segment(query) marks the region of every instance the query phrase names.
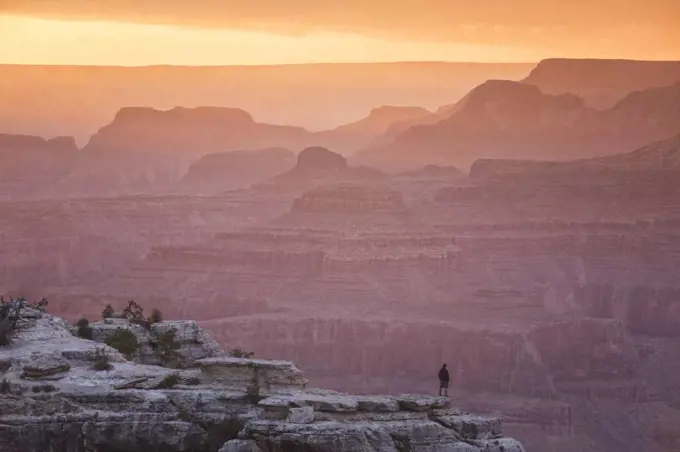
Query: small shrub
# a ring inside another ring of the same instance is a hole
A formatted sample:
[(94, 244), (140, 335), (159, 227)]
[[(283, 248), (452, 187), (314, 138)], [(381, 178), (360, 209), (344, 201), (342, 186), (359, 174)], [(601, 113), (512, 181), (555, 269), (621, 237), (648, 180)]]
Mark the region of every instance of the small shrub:
[(181, 363), (181, 357), (177, 351), (181, 348), (181, 344), (176, 339), (177, 330), (173, 328), (157, 335), (155, 339), (155, 352), (162, 365), (167, 367), (174, 366), (179, 366)]
[(78, 329), (78, 337), (88, 340), (92, 340), (93, 336), (93, 329), (88, 326), (89, 327), (83, 327)]
[(7, 379), (3, 379), (1, 383), (0, 381), (0, 394), (9, 394), (11, 391), (11, 386), (8, 380)]
[(8, 316), (4, 318), (0, 318), (0, 346), (7, 346), (11, 344), (14, 331), (14, 324)]
[(179, 408), (178, 417), (179, 419), (184, 422), (192, 422), (193, 418), (189, 412), (185, 409), (181, 407)]
[(134, 333), (127, 329), (122, 328), (118, 328), (104, 340), (105, 344), (114, 348), (124, 355), (127, 359), (131, 359), (139, 350), (139, 344)]
[(236, 348), (229, 351), (229, 357), (238, 358), (244, 358), (249, 359), (254, 357), (254, 352), (250, 352), (243, 350), (239, 348)]
[(114, 313), (114, 310), (111, 304), (107, 304), (102, 312), (102, 317), (103, 319), (107, 319), (112, 317)]
[(47, 308), (48, 302), (48, 300), (43, 297), (40, 301), (35, 304), (34, 307), (43, 313), (45, 313)]
[(82, 318), (77, 321), (76, 325), (78, 328), (78, 337), (89, 340), (92, 340), (93, 332), (92, 328), (89, 325), (89, 320), (85, 318)]
[(179, 378), (177, 374), (171, 374), (167, 376), (154, 388), (157, 389), (170, 389), (174, 387), (180, 383)]
[(36, 385), (31, 388), (32, 392), (35, 393), (45, 392), (47, 393), (56, 391), (56, 387), (54, 385), (48, 384), (43, 384), (41, 385)]
[(158, 309), (154, 308), (151, 312), (148, 322), (151, 324), (159, 323), (163, 321), (163, 316), (162, 312)]
[(123, 313), (124, 317), (128, 319), (132, 323), (143, 325), (147, 324), (143, 314), (143, 308), (133, 300), (128, 301), (128, 306), (124, 307)]
[(108, 351), (103, 347), (96, 347), (94, 351), (93, 362), (93, 369), (99, 371), (106, 371), (110, 370), (113, 366), (110, 362), (110, 357)]
[(25, 299), (19, 298), (15, 300), (11, 299), (7, 302), (2, 298), (0, 298), (0, 346), (7, 346), (11, 344), (13, 335), (18, 321), (21, 316), (21, 312), (25, 305)]

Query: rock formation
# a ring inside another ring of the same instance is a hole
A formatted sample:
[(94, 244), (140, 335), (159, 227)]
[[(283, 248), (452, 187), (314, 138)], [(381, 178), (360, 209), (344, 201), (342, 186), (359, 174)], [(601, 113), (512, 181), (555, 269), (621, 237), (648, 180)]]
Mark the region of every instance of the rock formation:
[(248, 113), (240, 109), (208, 107), (188, 108), (175, 108), (164, 112), (152, 108), (128, 107), (120, 110), (111, 123), (101, 128), (91, 139), (84, 151), (108, 150), (118, 152), (135, 152), (142, 151), (169, 155), (186, 154), (197, 156), (232, 150), (249, 149), (259, 149), (272, 146), (281, 146), (295, 149), (303, 147), (310, 134), (301, 128), (257, 123)]
[(0, 200), (7, 199), (20, 199), (46, 197), (52, 197), (52, 191), (54, 184), (71, 171), (78, 157), (79, 151), (71, 137), (59, 137), (48, 140), (34, 136), (0, 134)]
[(301, 197), (295, 200), (291, 212), (325, 212), (353, 214), (366, 214), (384, 211), (393, 212), (403, 211), (405, 207), (401, 193), (385, 188), (368, 187), (356, 185), (332, 185), (321, 187), (306, 193)]
[[(534, 183), (525, 176), (511, 183), (475, 180), (420, 202), (404, 196), (397, 209), (391, 177), (386, 185), (363, 184), (344, 191), (322, 186), (305, 191), (284, 203), (286, 213), (189, 243), (172, 243), (154, 246), (143, 260), (112, 278), (65, 287), (54, 294), (54, 309), (74, 309), (68, 315), (79, 315), (89, 309), (83, 300), (146, 300), (151, 293), (170, 317), (198, 319), (219, 342), (255, 351), (259, 357), (292, 359), (304, 367), (311, 384), (346, 391), (377, 391), (396, 394), (410, 390), (431, 391), (432, 363), (448, 362), (452, 370), (452, 392), (466, 409), (491, 414), (499, 410), (507, 419), (506, 430), (531, 449), (560, 451), (668, 451), (678, 439), (672, 424), (678, 419), (677, 338), (677, 311), (680, 203), (677, 196), (647, 196), (629, 189), (643, 186), (622, 175), (615, 179), (603, 179), (600, 172), (576, 172), (563, 179), (539, 171)], [(650, 193), (666, 183), (661, 178), (649, 177)], [(341, 165), (331, 164), (327, 174), (342, 174)], [(175, 218), (167, 227), (179, 227)]]
[(322, 147), (315, 146), (303, 149), (298, 155), (297, 162), (294, 168), (269, 180), (257, 185), (261, 192), (261, 196), (280, 196), (284, 194), (296, 197), (305, 192), (324, 185), (339, 184), (380, 184), (387, 181), (388, 177), (383, 173), (373, 168), (348, 166), (346, 158), (341, 155)]
[(470, 175), (476, 185), (467, 188), (453, 187), (442, 189), (438, 195), (439, 200), (447, 197), (499, 199), (512, 197), (517, 199), (540, 196), (557, 196), (586, 198), (592, 200), (616, 196), (631, 199), (646, 199), (650, 202), (658, 203), (673, 199), (680, 193), (680, 136), (671, 139), (650, 144), (632, 152), (603, 157), (562, 162), (480, 159), (473, 164)]
[(388, 131), (404, 123), (420, 123), (434, 114), (428, 110), (420, 107), (394, 106), (382, 106), (371, 110), (368, 116), (357, 121), (342, 125), (334, 129), (318, 133), (317, 138), (322, 142), (332, 144), (333, 148), (344, 153), (351, 152), (368, 147)]
[(187, 173), (178, 183), (177, 190), (194, 193), (207, 194), (215, 194), (234, 189), (245, 188), (268, 179), (292, 169), (295, 165), (296, 157), (294, 153), (284, 148), (271, 148), (251, 151), (233, 151), (207, 155), (191, 165)]
[(547, 59), (540, 62), (522, 82), (539, 87), (545, 93), (555, 94), (574, 93), (585, 99), (586, 103), (593, 108), (602, 109), (610, 108), (631, 92), (673, 84), (680, 81), (680, 62), (674, 61), (595, 60), (562, 59)]
[(164, 365), (157, 352), (161, 340), (164, 334), (170, 332), (172, 341), (176, 341), (178, 348), (172, 352), (176, 354), (176, 360), (184, 366), (190, 366), (199, 360), (223, 355), (222, 348), (193, 321), (182, 320), (178, 321), (166, 321), (149, 325), (148, 329), (141, 325), (133, 323), (123, 318), (108, 318), (98, 322), (88, 324), (92, 330), (92, 340), (103, 343), (114, 334), (121, 330), (129, 331), (135, 336), (139, 349), (130, 359), (141, 364), (158, 365)]
[(128, 107), (120, 110), (112, 121), (94, 134), (84, 149), (76, 167), (61, 183), (59, 190), (69, 193), (86, 191), (100, 196), (107, 196), (131, 193), (151, 193), (170, 190), (186, 173), (190, 165), (204, 155), (243, 149), (258, 149), (275, 146), (289, 147), (295, 149), (303, 147), (312, 141), (311, 134), (302, 128), (257, 123), (248, 113), (240, 109), (208, 107), (188, 108), (176, 108), (164, 111), (140, 107)]
[(295, 170), (301, 172), (320, 172), (324, 171), (331, 172), (335, 172), (345, 170), (347, 166), (346, 160), (340, 155), (321, 147), (311, 147), (302, 150), (299, 154)]
[(497, 158), (559, 160), (594, 157), (624, 152), (657, 140), (667, 139), (679, 133), (680, 103), (680, 83), (629, 94), (610, 109), (599, 111), (587, 107), (581, 99), (571, 94), (552, 95), (543, 93), (536, 87), (511, 81), (489, 81), (476, 88), (457, 104), (453, 112), (444, 120), (434, 124), (415, 126), (397, 135), (391, 142), (357, 153), (349, 163), (368, 165), (388, 170), (400, 170), (419, 167), (426, 164), (453, 165), (467, 167), (478, 158)]
[(263, 122), (274, 124), (296, 124), (314, 130), (325, 130), (353, 121), (377, 105), (422, 105), (434, 107), (443, 102), (453, 101), (478, 84), (490, 78), (518, 80), (526, 76), (536, 64), (529, 63), (419, 63), (349, 63), (265, 66), (221, 66), (207, 67), (173, 66), (133, 67), (0, 65), (0, 106), (0, 121), (4, 132), (51, 136), (65, 134), (77, 136), (79, 143), (83, 145), (100, 126), (110, 121), (122, 106), (147, 106), (159, 109), (186, 106), (209, 105), (219, 107), (241, 107)]
[[(75, 338), (63, 320), (26, 307), (10, 346), (0, 348), (0, 449), (4, 452), (36, 452), (137, 451), (160, 450), (169, 452), (310, 451), (318, 452), (335, 451), (453, 451), (524, 452), (521, 443), (503, 436), (500, 420), (467, 414), (451, 407), (448, 398), (412, 395), (388, 396), (355, 396), (329, 391), (306, 389), (307, 380), (299, 369), (289, 362), (217, 357), (196, 360), (195, 367), (179, 370), (128, 362), (115, 350), (96, 342)], [(105, 367), (97, 367), (94, 360), (106, 358)]]

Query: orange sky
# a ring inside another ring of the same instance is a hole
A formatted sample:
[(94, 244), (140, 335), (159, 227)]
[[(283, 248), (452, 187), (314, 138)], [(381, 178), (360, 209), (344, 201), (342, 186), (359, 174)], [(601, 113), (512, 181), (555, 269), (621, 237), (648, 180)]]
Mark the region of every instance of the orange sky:
[(169, 64), (206, 65), (237, 64), (265, 64), (350, 61), (534, 61), (548, 57), (631, 58), (638, 59), (680, 59), (680, 0), (443, 0), (336, 0), (326, 2), (307, 0), (74, 0), (0, 0), (0, 63), (126, 65)]

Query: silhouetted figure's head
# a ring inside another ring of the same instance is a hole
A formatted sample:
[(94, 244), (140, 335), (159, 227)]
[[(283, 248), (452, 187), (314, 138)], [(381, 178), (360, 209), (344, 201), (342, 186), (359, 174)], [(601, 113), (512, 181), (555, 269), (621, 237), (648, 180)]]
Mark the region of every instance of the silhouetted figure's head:
[(447, 364), (443, 364), (442, 368), (446, 368), (447, 366)]

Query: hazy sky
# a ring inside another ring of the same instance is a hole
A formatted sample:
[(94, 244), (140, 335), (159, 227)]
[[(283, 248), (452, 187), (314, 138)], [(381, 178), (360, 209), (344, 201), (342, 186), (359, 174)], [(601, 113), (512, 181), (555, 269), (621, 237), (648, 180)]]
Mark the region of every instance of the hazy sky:
[(325, 2), (317, 0), (0, 0), (0, 63), (84, 64), (264, 64), (337, 61), (445, 60), (454, 61), (531, 61), (555, 56), (578, 57), (655, 59), (680, 59), (680, 0), (338, 0)]

